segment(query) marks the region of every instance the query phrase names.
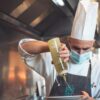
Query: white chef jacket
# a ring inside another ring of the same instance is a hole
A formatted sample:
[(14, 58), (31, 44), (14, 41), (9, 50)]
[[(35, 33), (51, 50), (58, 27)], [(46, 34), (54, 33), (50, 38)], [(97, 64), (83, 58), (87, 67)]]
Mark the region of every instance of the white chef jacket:
[[(33, 68), (34, 70), (34, 71), (38, 72), (41, 76), (40, 77), (44, 76), (43, 77), (45, 78), (46, 84), (46, 95), (48, 96), (55, 80), (57, 75), (56, 74), (55, 68), (53, 64), (52, 63), (51, 64), (52, 60), (50, 52), (43, 53), (37, 54), (30, 54), (22, 48), (21, 44), (25, 42), (31, 41), (35, 41), (34, 39), (26, 38), (27, 39), (22, 39), (19, 43), (19, 48), (18, 46), (19, 52), (20, 53), (24, 60), (27, 65), (28, 66)], [(91, 70), (92, 68), (91, 73), (91, 91), (92, 97), (96, 98), (96, 100), (100, 100), (100, 59), (96, 56), (98, 55), (93, 54), (93, 57), (91, 59)], [(87, 76), (89, 65), (89, 61), (87, 61), (81, 64), (74, 64), (69, 61), (67, 64), (68, 66), (68, 73), (75, 75), (83, 76)]]

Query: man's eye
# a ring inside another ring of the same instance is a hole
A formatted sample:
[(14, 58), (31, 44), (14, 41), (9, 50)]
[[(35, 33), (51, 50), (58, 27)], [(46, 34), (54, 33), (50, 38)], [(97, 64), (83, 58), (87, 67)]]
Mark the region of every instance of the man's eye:
[(72, 48), (75, 50), (80, 50), (82, 48), (74, 47)]

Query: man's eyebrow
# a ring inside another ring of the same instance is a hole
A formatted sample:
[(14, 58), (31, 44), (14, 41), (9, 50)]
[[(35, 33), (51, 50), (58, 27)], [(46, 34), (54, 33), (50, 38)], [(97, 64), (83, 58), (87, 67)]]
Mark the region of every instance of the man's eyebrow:
[(90, 49), (90, 47), (83, 48), (75, 47), (77, 46), (73, 46), (71, 47), (77, 50), (81, 49), (86, 50)]

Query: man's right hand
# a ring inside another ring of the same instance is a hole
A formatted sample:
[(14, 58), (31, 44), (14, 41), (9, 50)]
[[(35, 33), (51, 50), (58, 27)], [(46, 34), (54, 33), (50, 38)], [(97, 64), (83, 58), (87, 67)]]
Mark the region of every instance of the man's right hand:
[(70, 52), (66, 46), (66, 45), (62, 43), (61, 45), (60, 52), (59, 51), (60, 57), (65, 61), (63, 62), (67, 62), (69, 60)]

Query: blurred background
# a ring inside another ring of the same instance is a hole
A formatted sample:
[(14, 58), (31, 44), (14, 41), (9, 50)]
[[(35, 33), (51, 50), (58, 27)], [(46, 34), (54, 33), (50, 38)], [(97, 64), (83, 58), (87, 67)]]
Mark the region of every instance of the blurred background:
[[(33, 38), (41, 40), (46, 41), (51, 38), (56, 37), (64, 37), (70, 35), (71, 31), (72, 25), (73, 20), (79, 0), (0, 0), (0, 100), (15, 100), (19, 97), (27, 94), (32, 86), (32, 80), (31, 70), (25, 65), (20, 56), (17, 49), (19, 40), (20, 40), (27, 37)], [(96, 40), (95, 44), (95, 48), (100, 48), (100, 11), (99, 9), (98, 16), (98, 21), (95, 38)], [(100, 0), (96, 1), (100, 2)], [(100, 5), (99, 8), (100, 10)]]

